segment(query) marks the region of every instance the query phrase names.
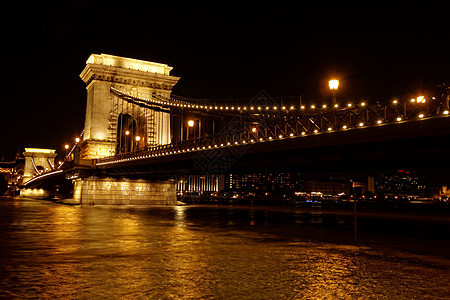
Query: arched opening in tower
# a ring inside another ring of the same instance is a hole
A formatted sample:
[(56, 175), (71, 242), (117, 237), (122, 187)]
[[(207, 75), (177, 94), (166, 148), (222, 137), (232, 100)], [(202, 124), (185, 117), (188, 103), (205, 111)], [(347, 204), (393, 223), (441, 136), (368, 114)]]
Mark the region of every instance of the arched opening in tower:
[(139, 145), (140, 140), (139, 131), (136, 120), (129, 114), (124, 114), (120, 113), (118, 117), (117, 136), (116, 154), (131, 152), (137, 149)]

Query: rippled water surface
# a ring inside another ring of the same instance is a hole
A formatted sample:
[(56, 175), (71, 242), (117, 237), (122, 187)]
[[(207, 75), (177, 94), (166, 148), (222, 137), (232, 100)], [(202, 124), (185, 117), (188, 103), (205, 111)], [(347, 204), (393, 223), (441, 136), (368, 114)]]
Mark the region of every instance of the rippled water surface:
[(90, 299), (113, 298), (136, 299), (337, 299), (449, 299), (450, 267), (448, 235), (449, 223), (436, 223), (361, 219), (360, 246), (352, 245), (353, 233), (351, 216), (332, 215), (291, 209), (199, 206), (165, 207), (103, 207), (71, 206), (36, 200), (0, 198), (0, 296), (7, 298), (51, 298)]

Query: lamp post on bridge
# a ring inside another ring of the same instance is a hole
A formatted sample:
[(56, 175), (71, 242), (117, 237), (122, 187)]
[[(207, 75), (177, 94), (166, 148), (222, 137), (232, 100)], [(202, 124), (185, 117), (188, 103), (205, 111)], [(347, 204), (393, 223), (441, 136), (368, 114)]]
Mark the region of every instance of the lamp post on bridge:
[(191, 128), (193, 127), (195, 122), (193, 121), (195, 120), (190, 120), (186, 123), (188, 124), (187, 131), (187, 140), (189, 140), (189, 136), (190, 128)]
[(125, 132), (126, 137), (125, 140), (125, 153), (129, 152), (128, 151), (128, 144), (127, 146), (128, 141), (128, 137), (130, 133), (129, 129), (128, 131), (127, 129)]
[(139, 150), (139, 144), (141, 137), (140, 136), (136, 136), (135, 139), (136, 140), (135, 149), (136, 151)]
[(329, 87), (332, 93), (332, 105), (335, 106), (337, 105), (336, 93), (338, 89), (339, 84), (339, 80), (333, 79), (329, 81)]

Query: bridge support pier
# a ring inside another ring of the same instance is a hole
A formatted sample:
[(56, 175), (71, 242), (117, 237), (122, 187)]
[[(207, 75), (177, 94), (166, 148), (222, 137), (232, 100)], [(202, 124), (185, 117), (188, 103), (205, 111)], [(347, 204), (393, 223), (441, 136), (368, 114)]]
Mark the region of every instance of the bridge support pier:
[(41, 188), (26, 188), (20, 190), (20, 196), (24, 197), (40, 199), (48, 199), (53, 197), (54, 196), (54, 192), (50, 190), (48, 190)]
[(176, 190), (176, 182), (173, 180), (125, 179), (88, 177), (90, 178), (79, 178), (74, 180), (74, 200), (83, 205), (177, 205)]

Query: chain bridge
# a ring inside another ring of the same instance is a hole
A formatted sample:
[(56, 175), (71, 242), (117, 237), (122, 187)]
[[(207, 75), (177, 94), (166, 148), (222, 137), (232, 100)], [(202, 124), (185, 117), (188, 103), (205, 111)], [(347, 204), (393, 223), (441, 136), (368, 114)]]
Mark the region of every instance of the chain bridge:
[(25, 183), (24, 188), (37, 188), (63, 177), (74, 183), (74, 196), (80, 203), (99, 204), (176, 204), (176, 185), (190, 175), (199, 174), (210, 190), (221, 190), (220, 176), (232, 171), (265, 168), (295, 168), (303, 170), (335, 171), (345, 169), (372, 169), (386, 167), (394, 168), (413, 163), (420, 167), (443, 165), (447, 161), (450, 148), (450, 122), (448, 89), (435, 96), (422, 96), (411, 99), (389, 99), (376, 102), (304, 104), (301, 98), (273, 98), (262, 92), (252, 99), (242, 100), (209, 100), (193, 99), (172, 95), (171, 90), (180, 78), (170, 75), (172, 68), (167, 65), (103, 54), (92, 54), (80, 76), (87, 86), (87, 104), (84, 130), (58, 169), (42, 173)]

